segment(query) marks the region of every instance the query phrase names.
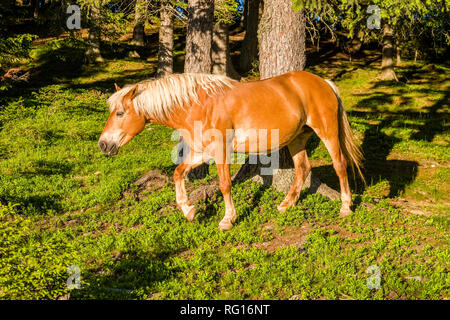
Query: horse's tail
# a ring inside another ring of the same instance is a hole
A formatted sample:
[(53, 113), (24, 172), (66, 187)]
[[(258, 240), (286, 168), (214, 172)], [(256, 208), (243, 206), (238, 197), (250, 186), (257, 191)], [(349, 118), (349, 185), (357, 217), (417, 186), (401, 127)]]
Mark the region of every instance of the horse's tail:
[(355, 175), (355, 166), (364, 184), (366, 184), (366, 182), (361, 169), (363, 166), (362, 162), (363, 160), (363, 155), (361, 150), (354, 138), (352, 132), (338, 89), (336, 85), (330, 80), (324, 80), (329, 84), (333, 90), (335, 94), (338, 101), (338, 114), (339, 136), (339, 140), (341, 149), (345, 157), (350, 164), (352, 169), (353, 175)]

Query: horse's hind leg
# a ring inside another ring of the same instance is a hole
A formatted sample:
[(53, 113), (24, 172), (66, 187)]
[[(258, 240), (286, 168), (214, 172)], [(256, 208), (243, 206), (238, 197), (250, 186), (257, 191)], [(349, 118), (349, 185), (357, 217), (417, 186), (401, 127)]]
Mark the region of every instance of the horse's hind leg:
[(348, 180), (347, 167), (347, 161), (340, 147), (339, 139), (336, 135), (335, 137), (325, 142), (324, 142), (330, 154), (333, 161), (333, 166), (339, 178), (341, 195), (341, 203), (340, 216), (344, 217), (352, 213), (351, 207), (352, 203), (351, 193)]
[(329, 134), (326, 140), (324, 137), (319, 136), (324, 143), (332, 159), (335, 171), (338, 176), (340, 184), (341, 198), (341, 203), (340, 216), (344, 217), (352, 213), (352, 211), (350, 208), (352, 204), (351, 194), (348, 180), (347, 167), (347, 161), (341, 149), (339, 139), (337, 133), (330, 135)]
[(237, 217), (236, 212), (232, 198), (231, 191), (231, 185), (230, 168), (229, 163), (219, 163), (215, 162), (217, 167), (219, 176), (219, 186), (222, 194), (224, 198), (225, 206), (225, 215), (219, 224), (219, 229), (224, 230), (228, 230), (232, 228), (233, 224)]
[(299, 198), (304, 182), (306, 178), (310, 172), (311, 168), (305, 147), (306, 147), (306, 143), (313, 131), (309, 128), (302, 133), (293, 141), (288, 145), (288, 148), (293, 160), (295, 171), (295, 178), (291, 187), (283, 202), (278, 206), (278, 211), (283, 212), (289, 207), (295, 205)]
[(178, 166), (176, 168), (173, 176), (175, 184), (176, 190), (176, 201), (178, 206), (188, 221), (193, 221), (195, 214), (195, 207), (190, 204), (187, 193), (185, 189), (185, 178), (190, 171), (203, 163), (203, 159), (201, 154), (195, 153), (191, 150), (182, 163)]

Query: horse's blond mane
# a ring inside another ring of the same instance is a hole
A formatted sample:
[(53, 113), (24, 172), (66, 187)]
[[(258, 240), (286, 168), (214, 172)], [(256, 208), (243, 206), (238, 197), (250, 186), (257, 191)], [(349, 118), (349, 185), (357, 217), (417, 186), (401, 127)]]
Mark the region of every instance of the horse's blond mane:
[(165, 121), (175, 111), (177, 107), (183, 107), (187, 106), (193, 102), (199, 102), (197, 93), (200, 88), (204, 89), (208, 95), (216, 94), (226, 89), (232, 87), (236, 81), (223, 75), (219, 75), (186, 73), (187, 74), (172, 74), (159, 79), (151, 79), (142, 81), (136, 84), (126, 86), (112, 95), (108, 100), (109, 109), (111, 113), (119, 104), (121, 106), (124, 96), (137, 84), (137, 94), (133, 101), (136, 112), (144, 115), (159, 121)]

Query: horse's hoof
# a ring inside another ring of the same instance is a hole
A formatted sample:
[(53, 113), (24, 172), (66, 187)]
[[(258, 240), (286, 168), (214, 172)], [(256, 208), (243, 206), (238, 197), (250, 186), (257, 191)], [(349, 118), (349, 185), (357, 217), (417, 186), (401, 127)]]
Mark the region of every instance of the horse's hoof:
[(195, 206), (191, 205), (192, 206), (183, 206), (183, 211), (184, 215), (189, 222), (192, 222), (194, 220), (195, 214), (196, 213)]
[(234, 223), (236, 221), (237, 217), (236, 213), (234, 213), (229, 216), (232, 216), (228, 219), (232, 222), (230, 223)]
[(225, 231), (230, 230), (233, 226), (233, 224), (228, 219), (226, 220), (222, 220), (219, 224), (219, 229), (223, 231)]
[(277, 210), (281, 213), (282, 213), (286, 212), (287, 208), (288, 207), (279, 205), (278, 207), (277, 205)]
[(342, 218), (348, 216), (353, 213), (351, 209), (349, 208), (341, 208), (339, 215)]

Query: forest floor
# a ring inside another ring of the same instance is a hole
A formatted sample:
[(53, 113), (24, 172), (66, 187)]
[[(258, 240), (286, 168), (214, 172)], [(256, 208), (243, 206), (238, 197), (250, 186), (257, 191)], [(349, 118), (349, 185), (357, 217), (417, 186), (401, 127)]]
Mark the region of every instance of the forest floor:
[[(450, 65), (405, 61), (396, 68), (400, 83), (378, 81), (379, 55), (369, 51), (351, 61), (341, 53), (325, 54), (306, 70), (333, 80), (339, 87), (352, 126), (365, 154), (365, 174), (368, 184), (351, 181), (356, 211), (346, 218), (338, 218), (340, 202), (304, 192), (296, 206), (281, 215), (276, 209), (284, 194), (251, 182), (234, 186), (232, 191), (238, 215), (234, 228), (226, 233), (216, 227), (225, 212), (221, 193), (197, 201), (198, 214), (192, 224), (175, 207), (175, 193), (171, 177), (175, 167), (170, 155), (177, 142), (171, 139), (172, 130), (158, 125), (149, 125), (114, 157), (106, 157), (98, 150), (97, 141), (108, 116), (106, 101), (117, 82), (120, 86), (154, 76), (157, 48), (143, 49), (120, 43), (104, 43), (105, 63), (82, 67), (84, 43), (68, 38), (39, 43), (33, 49), (31, 57), (22, 67), (32, 72), (29, 82), (2, 86), (0, 94), (0, 299), (100, 299), (104, 298), (151, 299), (448, 299), (450, 286), (448, 241), (450, 204), (450, 157), (448, 124), (450, 83)], [(337, 190), (338, 181), (323, 143), (313, 136), (308, 143), (308, 151), (316, 176)], [(67, 268), (72, 265), (80, 267), (81, 289), (69, 290)], [(212, 165), (207, 179), (188, 183), (189, 192), (214, 182), (218, 176)], [(151, 168), (155, 177), (141, 186), (134, 183)], [(176, 69), (182, 65), (183, 51), (176, 47)], [(138, 51), (140, 58), (129, 58), (129, 51)], [(251, 73), (248, 79), (258, 77)]]

